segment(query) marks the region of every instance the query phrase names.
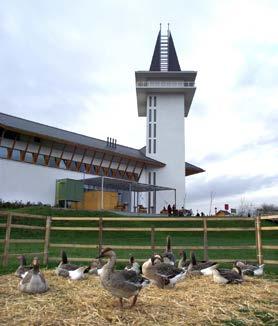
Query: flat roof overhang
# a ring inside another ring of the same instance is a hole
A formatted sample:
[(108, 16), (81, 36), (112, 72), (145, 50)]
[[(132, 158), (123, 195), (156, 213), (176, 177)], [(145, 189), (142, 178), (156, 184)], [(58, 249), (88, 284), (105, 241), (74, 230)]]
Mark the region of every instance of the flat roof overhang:
[(158, 186), (140, 183), (134, 181), (124, 180), (108, 177), (93, 177), (95, 178), (82, 179), (84, 185), (93, 186), (97, 188), (98, 189), (102, 189), (102, 181), (103, 183), (103, 188), (106, 189), (118, 191), (120, 190), (125, 191), (140, 192), (161, 191), (171, 191), (176, 189), (174, 188), (166, 187), (162, 186)]
[[(159, 93), (176, 94), (184, 94), (184, 117), (187, 117), (189, 112), (196, 89), (195, 85), (195, 81), (197, 73), (196, 71), (169, 71), (165, 72), (157, 71), (136, 71), (135, 74), (138, 115), (138, 116), (145, 117), (147, 113), (146, 110), (147, 98), (149, 94)], [(168, 81), (190, 83), (185, 87), (173, 86), (173, 85), (169, 87), (165, 86), (161, 87), (156, 85), (141, 86), (141, 82), (154, 82), (158, 81), (162, 83)]]
[(187, 162), (185, 162), (185, 176), (195, 175), (196, 174), (205, 172), (205, 170), (201, 168)]

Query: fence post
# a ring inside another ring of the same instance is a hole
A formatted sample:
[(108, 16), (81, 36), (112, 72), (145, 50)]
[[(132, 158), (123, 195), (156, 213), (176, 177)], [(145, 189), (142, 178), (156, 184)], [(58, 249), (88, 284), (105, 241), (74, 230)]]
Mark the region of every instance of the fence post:
[(203, 244), (204, 250), (203, 248), (204, 252), (204, 260), (207, 261), (208, 259), (208, 244), (207, 227), (207, 218), (205, 217), (203, 217)]
[(263, 264), (263, 256), (262, 245), (261, 228), (261, 217), (259, 214), (257, 217), (256, 215), (255, 221), (256, 239), (256, 245), (257, 257), (257, 261), (259, 265)]
[(101, 251), (102, 250), (103, 238), (103, 219), (101, 216), (99, 219), (99, 255)]
[(151, 250), (154, 251), (155, 249), (155, 228), (153, 227), (151, 227)]
[(10, 239), (11, 228), (12, 220), (12, 213), (8, 213), (7, 217), (6, 228), (6, 232), (4, 245), (3, 262), (3, 266), (7, 266), (8, 264), (9, 253)]
[(47, 216), (46, 220), (45, 233), (44, 250), (44, 264), (47, 265), (48, 265), (49, 249), (50, 232), (51, 230), (51, 216)]

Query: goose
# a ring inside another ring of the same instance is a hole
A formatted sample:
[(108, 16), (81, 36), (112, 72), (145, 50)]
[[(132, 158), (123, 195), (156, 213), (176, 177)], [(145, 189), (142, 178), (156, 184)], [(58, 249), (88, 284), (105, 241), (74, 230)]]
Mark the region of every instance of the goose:
[(162, 255), (163, 259), (163, 262), (169, 264), (174, 265), (176, 261), (176, 259), (172, 251), (171, 246), (171, 237), (168, 235), (166, 239), (166, 248), (164, 254)]
[(191, 261), (188, 267), (188, 271), (190, 275), (212, 275), (212, 271), (218, 267), (218, 264), (215, 262), (207, 261), (197, 262), (194, 252), (191, 252)]
[(181, 250), (183, 251), (180, 251), (180, 255), (181, 257), (178, 263), (178, 268), (180, 268), (187, 269), (190, 263), (191, 262), (187, 261), (186, 253), (185, 250)]
[(242, 272), (243, 275), (256, 276), (262, 276), (264, 272), (264, 264), (260, 265), (254, 265), (245, 263), (241, 261), (236, 261), (234, 265), (241, 268)]
[(15, 273), (16, 276), (20, 278), (24, 278), (24, 277), (27, 273), (27, 272), (33, 268), (33, 266), (27, 266), (26, 263), (26, 259), (24, 255), (21, 255), (17, 257), (19, 261), (20, 264)]
[(63, 250), (62, 249), (61, 254), (62, 259), (61, 261), (55, 270), (56, 275), (64, 277), (69, 277), (69, 271), (72, 271), (78, 269), (80, 266), (75, 265), (68, 262), (67, 256), (65, 251)]
[(142, 265), (142, 271), (144, 276), (152, 281), (153, 284), (162, 289), (166, 287), (173, 288), (177, 282), (182, 281), (185, 277), (187, 272), (183, 269), (178, 268), (170, 264), (163, 262), (163, 257), (162, 259), (161, 255), (159, 260), (158, 255), (154, 255)]
[(135, 261), (134, 256), (130, 256), (129, 263), (125, 268), (125, 270), (131, 270), (135, 271), (138, 276), (141, 273), (141, 269), (139, 264)]
[(231, 269), (233, 270), (228, 270), (214, 269), (212, 272), (214, 282), (220, 284), (227, 284), (229, 283), (234, 284), (238, 284), (243, 282), (243, 276), (240, 267), (236, 266), (235, 266)]
[(33, 258), (32, 266), (33, 268), (27, 272), (27, 273), (21, 281), (20, 280), (19, 289), (20, 291), (33, 294), (46, 292), (49, 288), (47, 283), (42, 272), (40, 272), (39, 267), (39, 259), (36, 257)]
[(104, 266), (105, 262), (101, 259), (93, 259), (90, 266), (88, 273), (94, 275), (98, 275), (98, 276), (100, 275), (102, 271), (102, 267)]
[(131, 305), (132, 308), (136, 304), (137, 298), (142, 288), (148, 285), (150, 281), (140, 275), (137, 275), (135, 271), (131, 270), (127, 270), (115, 271), (116, 257), (116, 253), (110, 248), (104, 248), (100, 254), (97, 258), (107, 257), (108, 261), (103, 267), (100, 277), (101, 282), (102, 286), (114, 296), (118, 298), (120, 302), (120, 306), (123, 307), (123, 298), (127, 298), (134, 297)]

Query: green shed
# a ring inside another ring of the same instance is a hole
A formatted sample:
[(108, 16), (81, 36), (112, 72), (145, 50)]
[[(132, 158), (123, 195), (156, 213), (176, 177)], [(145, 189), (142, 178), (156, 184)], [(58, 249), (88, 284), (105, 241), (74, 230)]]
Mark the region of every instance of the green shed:
[(56, 204), (57, 204), (61, 201), (72, 201), (77, 202), (82, 200), (83, 199), (83, 195), (84, 189), (83, 181), (79, 180), (69, 179), (58, 179), (60, 180), (56, 180)]

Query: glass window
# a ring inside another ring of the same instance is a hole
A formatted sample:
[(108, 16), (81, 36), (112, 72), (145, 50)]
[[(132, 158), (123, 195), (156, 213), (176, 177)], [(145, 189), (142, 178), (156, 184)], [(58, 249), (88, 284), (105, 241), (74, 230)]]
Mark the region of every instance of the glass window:
[(152, 112), (150, 108), (149, 110), (149, 122), (153, 121), (152, 120)]
[(155, 139), (156, 135), (156, 124), (154, 124), (153, 128), (154, 126), (153, 136)]
[(20, 151), (16, 149), (14, 149), (12, 153), (12, 155), (11, 159), (19, 161), (20, 159)]
[(156, 153), (156, 139), (154, 139), (153, 142), (153, 153)]
[(153, 172), (153, 185), (156, 185), (156, 172)]
[(0, 148), (0, 158), (7, 158), (7, 148), (1, 147)]
[(151, 153), (151, 139), (149, 139), (149, 145), (148, 152)]
[(82, 163), (80, 167), (80, 172), (86, 172), (86, 168), (84, 163)]
[(154, 109), (154, 119), (153, 119), (155, 123), (156, 121), (156, 109)]
[(152, 137), (151, 132), (151, 128), (152, 130), (151, 125), (152, 124), (149, 124), (149, 138)]
[(49, 159), (48, 166), (53, 167), (57, 167), (55, 158), (54, 157), (50, 157)]
[(33, 154), (29, 152), (26, 152), (25, 155), (25, 162), (33, 163)]
[(154, 96), (154, 107), (156, 107), (156, 96)]
[(37, 163), (37, 164), (44, 165), (45, 165), (44, 155), (40, 154), (39, 156), (38, 154)]
[(61, 159), (60, 161), (59, 168), (64, 169), (66, 169), (66, 165), (64, 161), (64, 160)]
[(152, 104), (152, 98), (153, 97), (149, 96), (149, 105), (151, 108)]

